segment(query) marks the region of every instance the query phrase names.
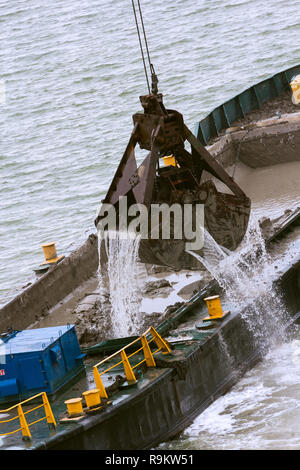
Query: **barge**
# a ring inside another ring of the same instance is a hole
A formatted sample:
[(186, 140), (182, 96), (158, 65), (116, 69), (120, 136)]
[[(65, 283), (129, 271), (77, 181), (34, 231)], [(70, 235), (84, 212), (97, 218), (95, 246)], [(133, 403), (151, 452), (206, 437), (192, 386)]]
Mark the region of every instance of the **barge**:
[[(52, 397), (45, 398), (45, 389), (32, 394), (35, 400), (44, 400), (39, 410), (21, 397), (17, 405), (2, 406), (0, 413), (1, 430), (0, 445), (3, 449), (146, 449), (174, 436), (183, 429), (214, 400), (229, 389), (243, 373), (264, 356), (263, 348), (258, 347), (255, 337), (244, 322), (257, 303), (261, 309), (260, 300), (254, 297), (242, 308), (230, 304), (217, 281), (212, 281), (171, 314), (167, 320), (159, 321), (150, 329), (140, 332), (134, 337), (108, 340), (82, 350), (85, 355), (85, 375), (68, 384)], [(278, 74), (258, 84), (216, 109), (196, 126), (196, 137), (208, 148), (211, 155), (226, 169), (240, 161), (253, 168), (300, 160), (300, 114), (294, 104), (289, 106), (289, 85), (293, 77), (300, 72), (300, 65)], [(91, 235), (84, 245), (50, 269), (34, 283), (1, 309), (0, 326), (3, 335), (9, 330), (24, 330), (42, 318), (54, 316), (56, 311), (65, 309), (68, 302), (76, 302), (89, 291), (98, 268), (98, 243), (96, 235)], [(285, 324), (286, 329), (298, 321), (300, 309), (300, 252), (294, 258), (281, 267), (281, 272), (274, 280), (274, 289), (282, 299), (280, 306), (288, 312), (289, 319)], [(284, 216), (279, 226), (265, 232), (265, 241), (269, 251), (291, 231), (296, 234), (299, 224), (299, 209)], [(203, 300), (214, 296), (220, 296), (223, 311), (230, 310), (229, 314), (203, 321), (207, 315), (207, 308)], [(15, 433), (15, 421), (7, 423), (11, 412), (19, 408), (20, 429)], [(96, 389), (96, 405), (88, 406), (84, 393)], [(72, 398), (80, 408), (66, 412), (66, 403)], [(289, 112), (276, 113), (284, 96), (283, 102)], [(229, 351), (229, 356), (224, 349), (224, 341)], [(42, 419), (39, 414), (42, 409), (45, 413)], [(257, 118), (265, 112), (263, 120)], [(51, 428), (45, 425), (44, 416)], [(81, 411), (82, 402), (87, 404)], [(251, 111), (255, 117), (251, 121)], [(139, 350), (135, 355), (135, 345)]]

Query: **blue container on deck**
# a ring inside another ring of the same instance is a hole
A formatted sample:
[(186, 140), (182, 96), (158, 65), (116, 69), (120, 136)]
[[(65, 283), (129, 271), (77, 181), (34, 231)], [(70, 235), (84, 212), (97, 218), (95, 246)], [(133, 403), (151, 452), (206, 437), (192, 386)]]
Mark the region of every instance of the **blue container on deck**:
[(23, 399), (43, 391), (50, 395), (56, 392), (84, 371), (83, 355), (81, 353), (74, 325), (52, 327), (26, 330), (11, 333), (4, 337), (0, 347), (0, 402), (5, 402)]

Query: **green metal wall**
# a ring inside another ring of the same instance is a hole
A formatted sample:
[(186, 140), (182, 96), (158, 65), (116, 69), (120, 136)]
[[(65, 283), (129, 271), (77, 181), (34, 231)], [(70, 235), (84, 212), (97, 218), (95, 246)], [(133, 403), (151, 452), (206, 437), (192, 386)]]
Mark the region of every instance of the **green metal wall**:
[(220, 131), (231, 126), (231, 123), (244, 117), (250, 111), (261, 108), (263, 103), (273, 98), (278, 96), (284, 91), (290, 89), (290, 82), (293, 76), (300, 74), (300, 65), (299, 65), (278, 73), (253, 86), (216, 108), (207, 116), (202, 120), (196, 123), (195, 134), (202, 144), (206, 145), (210, 138), (217, 136)]

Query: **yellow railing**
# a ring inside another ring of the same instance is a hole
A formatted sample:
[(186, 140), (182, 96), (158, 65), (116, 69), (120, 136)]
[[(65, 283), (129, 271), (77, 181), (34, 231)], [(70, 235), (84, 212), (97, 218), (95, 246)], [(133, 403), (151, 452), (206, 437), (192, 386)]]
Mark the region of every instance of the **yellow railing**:
[[(167, 343), (156, 331), (153, 327), (151, 327), (143, 333), (144, 334), (123, 348), (93, 366), (93, 372), (96, 386), (102, 398), (108, 398), (106, 390), (101, 378), (101, 376), (110, 371), (121, 364), (123, 364), (125, 375), (128, 383), (136, 383), (136, 378), (133, 369), (139, 366), (143, 363), (146, 363), (147, 367), (155, 367), (156, 365), (155, 360), (153, 356), (160, 351), (164, 353), (170, 353), (170, 348)], [(98, 368), (103, 366), (105, 363), (118, 356), (119, 355), (121, 356), (121, 360), (103, 371), (99, 372)], [(129, 359), (143, 350), (144, 359), (132, 366), (130, 363)], [(129, 355), (128, 356), (125, 349), (131, 348), (134, 344), (140, 342), (141, 342), (141, 347)], [(153, 341), (156, 343), (157, 349), (152, 352), (149, 344)], [(152, 337), (148, 342), (146, 335), (150, 333)]]
[[(46, 392), (42, 392), (9, 408), (5, 410), (0, 410), (0, 414), (5, 413), (11, 412), (13, 410), (17, 409), (17, 415), (12, 418), (0, 421), (0, 424), (10, 422), (19, 419), (20, 427), (10, 432), (0, 434), (0, 436), (5, 436), (13, 434), (17, 432), (22, 431), (23, 440), (31, 440), (31, 435), (29, 427), (37, 423), (46, 419), (48, 424), (56, 427), (56, 423)], [(44, 406), (45, 416), (30, 423), (27, 422), (25, 415), (30, 413)], [(41, 396), (43, 403), (31, 409), (24, 412), (22, 406), (30, 401)]]

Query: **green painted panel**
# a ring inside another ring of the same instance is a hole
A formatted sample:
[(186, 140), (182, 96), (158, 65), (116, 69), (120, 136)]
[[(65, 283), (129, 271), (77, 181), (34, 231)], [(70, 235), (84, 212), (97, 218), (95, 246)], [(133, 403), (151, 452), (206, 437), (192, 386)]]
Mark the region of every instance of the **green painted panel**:
[(215, 125), (217, 132), (219, 132), (224, 128), (227, 126), (227, 121), (225, 117), (224, 111), (222, 107), (219, 107), (214, 110), (213, 110), (211, 114), (213, 119), (214, 119)]
[(290, 83), (290, 82), (295, 75), (300, 74), (300, 65), (293, 67), (285, 71), (284, 73), (287, 79), (287, 82)]
[(280, 73), (273, 76), (274, 85), (276, 88), (278, 97), (287, 87), (287, 81), (285, 75), (282, 73)]
[(267, 79), (254, 86), (254, 89), (258, 99), (260, 105), (269, 100), (277, 96), (277, 92), (274, 84), (272, 80), (273, 79)]
[(243, 110), (244, 114), (245, 115), (256, 107), (257, 107), (257, 100), (253, 89), (252, 87), (247, 90), (246, 90), (239, 95), (240, 103)]
[(244, 91), (240, 94), (216, 108), (207, 116), (196, 124), (195, 130), (195, 134), (202, 144), (206, 145), (210, 138), (217, 136), (220, 131), (229, 127), (231, 123), (243, 117), (249, 112), (261, 107), (263, 103), (279, 95), (284, 91), (289, 89), (289, 84), (291, 80), (295, 75), (300, 74), (300, 64), (285, 71), (278, 73), (271, 77), (266, 79)]
[(223, 104), (223, 107), (224, 111), (229, 123), (230, 124), (236, 120), (241, 118), (243, 117), (239, 103), (237, 97), (236, 97)]
[(209, 116), (205, 117), (200, 123), (200, 126), (199, 131), (201, 132), (202, 138), (205, 144), (206, 144), (210, 137), (216, 134), (212, 128), (211, 130)]

